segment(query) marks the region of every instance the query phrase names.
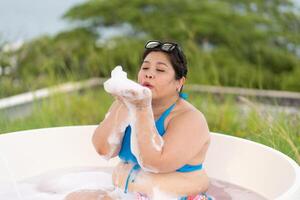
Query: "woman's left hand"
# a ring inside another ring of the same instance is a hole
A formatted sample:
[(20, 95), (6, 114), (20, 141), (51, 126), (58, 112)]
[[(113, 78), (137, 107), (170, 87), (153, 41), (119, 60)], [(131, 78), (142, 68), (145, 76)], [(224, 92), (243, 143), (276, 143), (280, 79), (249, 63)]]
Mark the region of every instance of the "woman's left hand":
[(145, 87), (141, 90), (127, 89), (123, 91), (122, 90), (121, 98), (126, 102), (124, 103), (128, 103), (131, 105), (132, 105), (137, 108), (142, 108), (146, 107), (151, 106), (151, 102), (152, 96), (151, 90)]

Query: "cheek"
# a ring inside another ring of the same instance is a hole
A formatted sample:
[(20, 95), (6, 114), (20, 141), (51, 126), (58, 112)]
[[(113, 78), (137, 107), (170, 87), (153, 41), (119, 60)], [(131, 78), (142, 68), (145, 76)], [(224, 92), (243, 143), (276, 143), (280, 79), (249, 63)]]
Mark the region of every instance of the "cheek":
[(166, 88), (167, 86), (169, 90), (174, 91), (176, 90), (178, 86), (176, 81), (174, 80), (170, 80), (166, 86)]
[(138, 73), (137, 77), (138, 81), (138, 83), (142, 83), (141, 82), (143, 75), (142, 71), (140, 70)]
[(175, 83), (174, 84), (174, 80), (169, 80), (171, 79), (167, 78), (163, 80), (162, 80), (159, 82), (157, 82), (157, 86), (158, 90), (161, 90), (161, 92), (167, 91), (173, 88)]

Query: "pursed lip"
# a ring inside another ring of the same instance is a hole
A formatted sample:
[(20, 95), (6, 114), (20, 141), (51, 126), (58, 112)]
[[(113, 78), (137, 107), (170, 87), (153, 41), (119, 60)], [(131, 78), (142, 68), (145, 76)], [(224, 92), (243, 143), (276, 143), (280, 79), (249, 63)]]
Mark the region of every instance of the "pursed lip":
[(152, 89), (154, 86), (148, 82), (144, 82), (143, 81), (142, 86), (146, 87), (150, 89)]

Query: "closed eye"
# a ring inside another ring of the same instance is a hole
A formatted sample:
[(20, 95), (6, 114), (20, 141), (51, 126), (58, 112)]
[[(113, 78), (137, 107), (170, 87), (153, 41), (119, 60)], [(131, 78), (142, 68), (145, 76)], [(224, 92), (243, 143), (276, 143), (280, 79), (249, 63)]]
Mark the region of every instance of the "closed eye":
[(161, 72), (165, 72), (165, 70), (157, 69), (157, 71)]

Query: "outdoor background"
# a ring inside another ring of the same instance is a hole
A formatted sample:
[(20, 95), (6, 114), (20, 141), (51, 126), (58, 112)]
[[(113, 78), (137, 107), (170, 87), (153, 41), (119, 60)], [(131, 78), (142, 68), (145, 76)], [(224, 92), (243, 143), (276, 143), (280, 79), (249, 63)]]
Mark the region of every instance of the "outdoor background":
[[(298, 1), (284, 0), (201, 0), (132, 0), (128, 1), (114, 0), (83, 0), (55, 1), (15, 0), (7, 1), (1, 0), (0, 5), (0, 99), (23, 93), (72, 81), (81, 81), (96, 77), (108, 78), (111, 70), (117, 65), (122, 65), (133, 80), (139, 67), (145, 41), (152, 39), (176, 41), (181, 44), (187, 56), (189, 70), (187, 84), (211, 85), (300, 92), (300, 10)], [(300, 114), (299, 107), (280, 106), (281, 102), (271, 101), (262, 103), (257, 98), (228, 95), (216, 95), (186, 90), (190, 97), (189, 101), (201, 110), (207, 118), (210, 130), (245, 138), (265, 144), (281, 151), (300, 163)], [(111, 97), (104, 92), (101, 86), (64, 94), (57, 94), (50, 97), (19, 108), (0, 109), (0, 133), (4, 133), (21, 130), (47, 127), (89, 124), (98, 124), (103, 118), (112, 101)], [(61, 16), (59, 21), (57, 15)]]

